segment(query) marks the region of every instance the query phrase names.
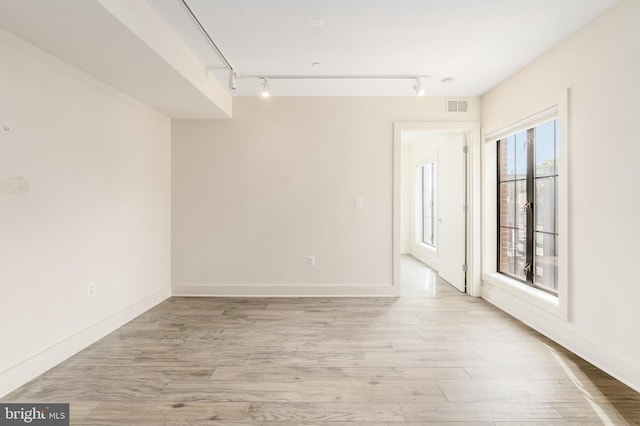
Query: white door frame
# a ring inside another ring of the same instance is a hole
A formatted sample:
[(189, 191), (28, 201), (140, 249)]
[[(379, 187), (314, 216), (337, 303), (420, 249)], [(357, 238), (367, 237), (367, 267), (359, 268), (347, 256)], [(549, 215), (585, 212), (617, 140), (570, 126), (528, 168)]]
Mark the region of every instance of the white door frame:
[(400, 265), (401, 243), (401, 168), (402, 132), (422, 130), (437, 132), (465, 133), (467, 137), (468, 148), (467, 171), (467, 203), (468, 207), (467, 224), (467, 294), (477, 297), (481, 295), (481, 153), (481, 135), (479, 122), (395, 122), (394, 127), (393, 165), (393, 284), (396, 295), (400, 295)]

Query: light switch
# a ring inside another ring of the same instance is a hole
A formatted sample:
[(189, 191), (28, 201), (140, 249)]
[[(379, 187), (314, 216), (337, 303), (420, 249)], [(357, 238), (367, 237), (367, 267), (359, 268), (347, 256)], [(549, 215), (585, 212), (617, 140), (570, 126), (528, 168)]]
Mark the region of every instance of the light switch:
[(354, 203), (356, 208), (363, 208), (364, 206), (364, 201), (362, 196), (356, 196), (355, 199)]

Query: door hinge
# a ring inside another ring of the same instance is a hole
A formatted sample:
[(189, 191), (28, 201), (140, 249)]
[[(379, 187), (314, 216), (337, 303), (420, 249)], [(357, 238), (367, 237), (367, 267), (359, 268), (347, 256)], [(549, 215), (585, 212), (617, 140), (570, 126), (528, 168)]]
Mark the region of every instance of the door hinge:
[(464, 272), (468, 272), (468, 263), (467, 265), (466, 263), (462, 265), (462, 271)]
[(464, 205), (463, 206), (463, 213), (466, 213), (464, 214), (468, 213), (468, 205), (466, 204)]
[(468, 154), (469, 147), (467, 146), (463, 146), (463, 152), (464, 154)]

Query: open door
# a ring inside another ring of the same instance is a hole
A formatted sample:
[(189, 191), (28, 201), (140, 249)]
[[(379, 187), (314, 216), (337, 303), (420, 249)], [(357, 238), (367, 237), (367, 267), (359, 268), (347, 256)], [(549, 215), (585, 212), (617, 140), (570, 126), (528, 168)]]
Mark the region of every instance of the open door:
[(438, 156), (439, 160), (438, 175), (439, 213), (438, 226), (438, 269), (440, 277), (462, 292), (466, 292), (466, 147), (466, 134), (461, 134), (441, 145)]

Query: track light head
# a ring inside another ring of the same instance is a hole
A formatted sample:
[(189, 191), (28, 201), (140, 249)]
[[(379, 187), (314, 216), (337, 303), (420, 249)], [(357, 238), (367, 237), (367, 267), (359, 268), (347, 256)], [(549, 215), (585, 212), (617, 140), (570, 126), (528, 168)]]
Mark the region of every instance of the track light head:
[(270, 88), (269, 83), (267, 78), (263, 78), (263, 80), (261, 96), (266, 98), (270, 96)]
[(228, 83), (228, 87), (233, 90), (235, 90), (237, 86), (236, 83), (237, 73), (234, 71), (230, 71)]
[(424, 96), (426, 93), (426, 91), (424, 87), (422, 86), (419, 78), (416, 78), (416, 82), (413, 86), (413, 87), (417, 94), (417, 96)]

